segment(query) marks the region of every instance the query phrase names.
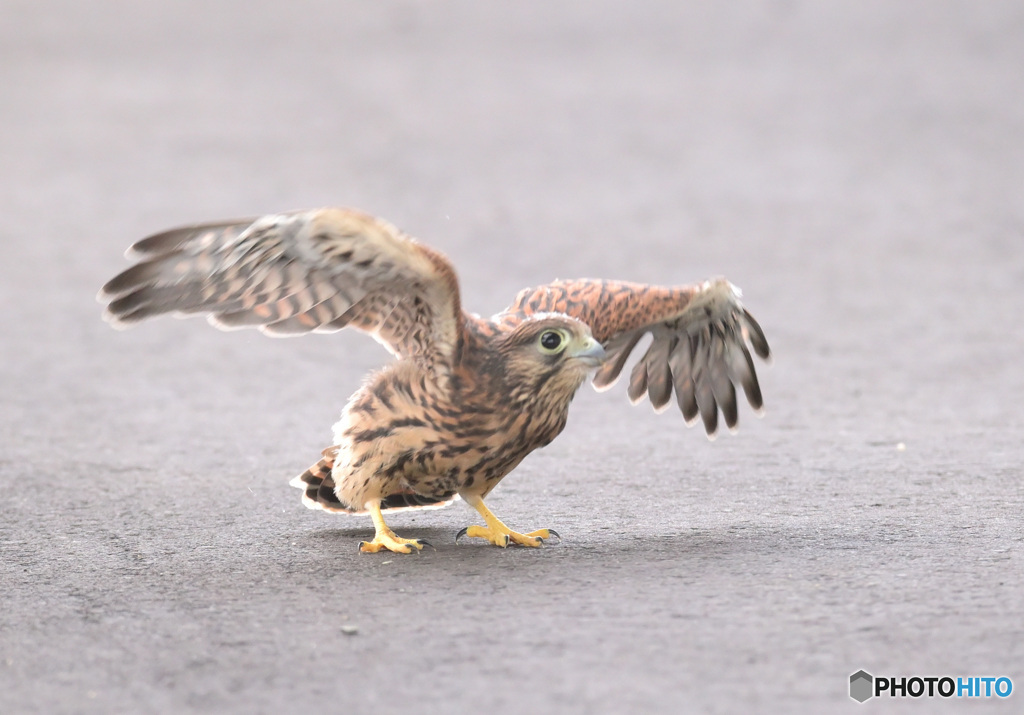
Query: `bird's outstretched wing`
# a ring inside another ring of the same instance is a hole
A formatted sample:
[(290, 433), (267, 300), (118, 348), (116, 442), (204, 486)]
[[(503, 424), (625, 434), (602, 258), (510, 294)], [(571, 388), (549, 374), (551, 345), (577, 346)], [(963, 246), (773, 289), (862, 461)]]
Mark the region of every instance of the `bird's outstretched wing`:
[(719, 409), (731, 430), (739, 421), (735, 386), (741, 386), (751, 406), (760, 411), (763, 401), (748, 343), (759, 357), (769, 359), (770, 350), (762, 329), (739, 301), (739, 290), (723, 279), (714, 279), (699, 285), (669, 288), (622, 282), (583, 279), (555, 283), (522, 291), (498, 319), (514, 322), (518, 317), (543, 312), (563, 312), (588, 324), (595, 338), (604, 345), (608, 358), (594, 376), (594, 386), (601, 391), (615, 384), (631, 352), (644, 335), (651, 332), (653, 341), (631, 372), (628, 395), (635, 404), (646, 393), (657, 411), (667, 407), (674, 390), (677, 402), (688, 424), (700, 416), (709, 436), (716, 434)]
[(99, 301), (109, 302), (105, 317), (116, 326), (125, 326), (151, 316), (167, 313), (207, 314), (211, 323), (225, 329), (255, 326), (269, 335), (285, 335), (337, 331), (349, 325), (369, 333), (398, 357), (416, 357), (439, 366), (452, 366), (461, 348), (463, 324), (457, 277), (450, 263), (442, 255), (404, 235), (388, 223), (353, 210), (331, 208), (271, 215), (255, 219), (197, 225), (167, 231), (139, 241), (127, 253), (140, 261), (108, 282), (99, 293)]

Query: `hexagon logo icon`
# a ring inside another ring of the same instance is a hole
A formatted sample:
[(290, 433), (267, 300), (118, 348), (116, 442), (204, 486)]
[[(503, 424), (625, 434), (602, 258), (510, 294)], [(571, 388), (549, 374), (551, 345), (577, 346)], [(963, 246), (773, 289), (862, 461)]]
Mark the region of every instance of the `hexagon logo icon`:
[(850, 676), (850, 697), (860, 703), (863, 703), (873, 696), (873, 676), (863, 670), (860, 670)]

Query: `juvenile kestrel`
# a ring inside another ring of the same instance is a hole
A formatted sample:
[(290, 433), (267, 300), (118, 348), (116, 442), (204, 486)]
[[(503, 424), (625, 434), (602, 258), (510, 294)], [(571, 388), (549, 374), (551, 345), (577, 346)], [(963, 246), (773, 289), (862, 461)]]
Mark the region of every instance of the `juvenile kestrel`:
[(399, 538), (384, 522), (383, 511), (442, 507), (459, 496), (478, 511), (486, 525), (469, 527), (458, 534), (482, 538), (496, 545), (538, 546), (555, 532), (544, 528), (525, 534), (510, 530), (484, 505), (484, 497), (533, 450), (551, 442), (565, 427), (569, 403), (592, 369), (594, 387), (604, 391), (616, 381), (631, 351), (647, 332), (654, 339), (631, 373), (627, 395), (636, 404), (646, 392), (656, 410), (666, 407), (673, 393), (688, 425), (700, 417), (709, 436), (716, 434), (720, 410), (729, 429), (737, 424), (736, 384), (757, 411), (763, 402), (750, 351), (768, 359), (770, 350), (761, 328), (739, 301), (739, 291), (721, 277), (694, 286), (664, 287), (591, 279), (563, 281), (521, 291), (507, 309), (487, 320), (462, 311), (456, 273), (446, 258), (381, 220), (352, 210), (328, 208), (177, 228), (140, 240), (128, 252), (140, 261), (108, 282), (100, 292), (108, 321), (119, 328), (162, 313), (207, 314), (212, 324), (224, 330), (251, 326), (278, 336), (358, 328), (381, 342), (398, 359), (372, 375), (349, 400), (334, 428), (334, 441), (315, 465), (293, 480), (307, 507), (352, 514), (369, 514), (375, 526), (374, 540), (360, 543), (360, 550), (409, 553), (424, 546), (424, 540)]

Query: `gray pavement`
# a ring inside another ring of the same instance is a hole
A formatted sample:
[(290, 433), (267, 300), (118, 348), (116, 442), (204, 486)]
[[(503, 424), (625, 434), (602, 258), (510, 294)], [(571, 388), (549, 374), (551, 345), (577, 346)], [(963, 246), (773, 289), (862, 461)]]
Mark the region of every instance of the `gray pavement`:
[[(1024, 409), (1024, 9), (1019, 2), (596, 2), (3, 2), (0, 17), (0, 713), (261, 712), (865, 712), (1020, 711), (1024, 690), (1024, 569), (1021, 565)], [(762, 420), (744, 411), (739, 432), (710, 443), (677, 415), (628, 405), (623, 384), (605, 395), (581, 390), (562, 438), (526, 460), (495, 492), (490, 506), (512, 526), (558, 528), (564, 541), (537, 551), (452, 543), (474, 514), (463, 505), (391, 519), (399, 533), (426, 537), (438, 548), (409, 558), (357, 554), (368, 520), (308, 512), (286, 482), (316, 458), (346, 397), (386, 353), (361, 334), (278, 340), (167, 319), (117, 333), (101, 321), (94, 295), (134, 239), (179, 223), (322, 205), (352, 205), (384, 216), (448, 254), (460, 271), (467, 308), (489, 315), (522, 288), (558, 277), (599, 276), (671, 284), (723, 274), (739, 285), (773, 343), (775, 364), (760, 371), (768, 408)], [(857, 669), (888, 676), (1010, 676), (1017, 688), (1008, 700), (849, 700), (848, 677)]]

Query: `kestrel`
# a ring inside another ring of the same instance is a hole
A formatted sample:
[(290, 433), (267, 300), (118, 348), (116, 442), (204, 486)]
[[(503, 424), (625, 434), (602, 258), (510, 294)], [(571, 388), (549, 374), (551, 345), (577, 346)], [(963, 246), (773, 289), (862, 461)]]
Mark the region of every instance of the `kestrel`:
[(720, 277), (695, 285), (664, 287), (591, 279), (561, 281), (521, 291), (507, 309), (487, 320), (463, 311), (455, 270), (445, 257), (383, 221), (354, 210), (327, 208), (190, 226), (159, 233), (134, 244), (127, 254), (138, 262), (105, 284), (98, 299), (109, 304), (104, 317), (119, 328), (162, 313), (206, 314), (213, 325), (225, 329), (255, 326), (268, 335), (282, 336), (356, 328), (379, 340), (397, 359), (368, 378), (349, 400), (334, 428), (334, 439), (319, 461), (290, 483), (302, 489), (304, 505), (332, 512), (370, 515), (376, 530), (372, 541), (360, 543), (360, 551), (413, 552), (427, 542), (399, 537), (386, 525), (382, 512), (442, 507), (460, 497), (479, 512), (486, 525), (464, 528), (458, 536), (480, 537), (496, 545), (539, 546), (556, 532), (545, 528), (523, 534), (510, 529), (484, 505), (484, 497), (532, 451), (551, 442), (564, 429), (571, 400), (591, 370), (598, 391), (613, 386), (638, 341), (649, 332), (654, 338), (631, 372), (627, 394), (635, 404), (646, 394), (657, 411), (667, 407), (673, 393), (688, 425), (700, 417), (709, 436), (716, 434), (720, 412), (730, 430), (737, 424), (737, 384), (755, 411), (762, 408), (762, 397), (749, 347), (764, 360), (771, 354), (762, 329), (739, 301), (739, 290)]

